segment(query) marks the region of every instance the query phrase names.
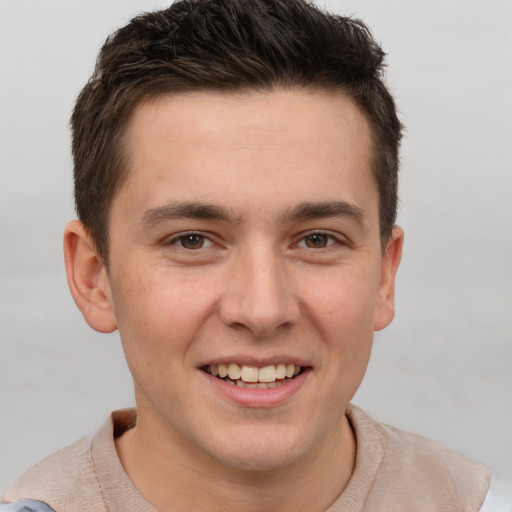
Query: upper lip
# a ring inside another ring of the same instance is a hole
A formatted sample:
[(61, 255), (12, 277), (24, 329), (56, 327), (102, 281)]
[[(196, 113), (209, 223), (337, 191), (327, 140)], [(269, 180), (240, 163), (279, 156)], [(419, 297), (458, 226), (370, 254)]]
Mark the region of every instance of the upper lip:
[(207, 359), (198, 365), (199, 368), (211, 365), (227, 364), (234, 363), (239, 365), (263, 367), (280, 364), (293, 364), (297, 366), (306, 367), (311, 366), (311, 364), (301, 357), (286, 355), (277, 355), (261, 357), (262, 356), (252, 356), (245, 354), (244, 355), (217, 356), (216, 357)]

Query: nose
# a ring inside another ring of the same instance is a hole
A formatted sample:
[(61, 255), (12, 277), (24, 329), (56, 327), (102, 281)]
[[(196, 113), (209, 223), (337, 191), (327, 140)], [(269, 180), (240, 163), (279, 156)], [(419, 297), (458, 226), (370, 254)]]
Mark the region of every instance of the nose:
[(284, 328), (296, 324), (300, 315), (299, 301), (295, 296), (293, 283), (285, 264), (273, 250), (265, 250), (260, 248), (240, 256), (230, 269), (220, 307), (220, 315), (223, 323), (232, 328), (246, 328), (258, 337), (267, 337)]

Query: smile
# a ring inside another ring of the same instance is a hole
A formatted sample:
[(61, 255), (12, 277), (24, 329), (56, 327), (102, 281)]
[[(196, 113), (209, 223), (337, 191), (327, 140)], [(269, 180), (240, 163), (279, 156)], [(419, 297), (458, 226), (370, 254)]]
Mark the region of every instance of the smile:
[(279, 364), (260, 367), (249, 365), (240, 365), (236, 363), (231, 363), (227, 364), (209, 365), (202, 368), (205, 372), (227, 383), (240, 387), (256, 389), (270, 389), (278, 387), (290, 381), (304, 370), (303, 367), (293, 364)]

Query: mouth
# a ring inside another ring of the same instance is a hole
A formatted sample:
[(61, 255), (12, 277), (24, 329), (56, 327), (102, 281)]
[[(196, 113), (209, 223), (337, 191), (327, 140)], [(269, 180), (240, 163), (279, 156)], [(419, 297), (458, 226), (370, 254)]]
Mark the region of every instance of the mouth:
[(300, 366), (293, 364), (278, 364), (261, 367), (249, 365), (240, 365), (236, 363), (226, 363), (228, 364), (208, 365), (201, 368), (205, 372), (229, 384), (244, 388), (255, 389), (270, 389), (279, 387), (291, 381), (296, 377), (305, 371), (305, 367)]

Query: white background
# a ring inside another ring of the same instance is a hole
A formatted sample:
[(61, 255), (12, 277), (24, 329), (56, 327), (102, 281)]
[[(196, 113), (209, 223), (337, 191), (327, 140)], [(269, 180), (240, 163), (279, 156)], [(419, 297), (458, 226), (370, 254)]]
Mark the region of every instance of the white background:
[[(397, 316), (391, 327), (377, 335), (373, 356), (365, 382), (354, 400), (379, 419), (437, 439), (484, 462), (500, 474), (512, 479), (512, 148), (512, 2), (508, 0), (333, 0), (326, 4), (339, 12), (356, 14), (368, 23), (389, 54), (388, 80), (408, 129), (403, 145), (400, 222), (406, 232), (406, 247), (398, 281)], [(62, 229), (73, 214), (68, 120), (74, 99), (92, 71), (95, 56), (106, 35), (140, 11), (166, 5), (154, 0), (0, 0), (0, 490), (6, 488), (22, 471), (48, 453), (98, 427), (109, 410), (133, 404), (131, 384), (117, 335), (99, 335), (86, 327), (66, 288), (61, 251)]]

